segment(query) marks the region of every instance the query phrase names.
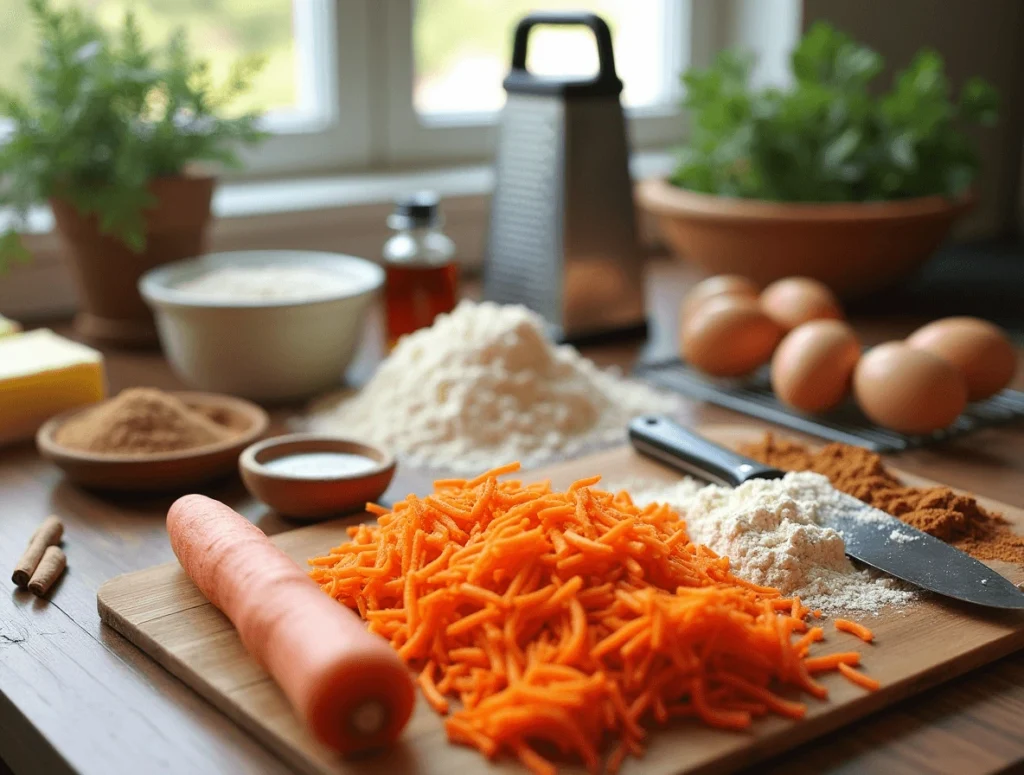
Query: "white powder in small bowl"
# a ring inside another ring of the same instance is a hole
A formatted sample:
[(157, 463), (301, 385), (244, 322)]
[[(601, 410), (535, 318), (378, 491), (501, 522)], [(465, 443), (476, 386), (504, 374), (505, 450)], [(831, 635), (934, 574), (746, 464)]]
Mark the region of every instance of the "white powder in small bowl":
[(210, 270), (176, 285), (175, 289), (209, 301), (230, 302), (253, 302), (268, 301), (293, 302), (313, 300), (343, 293), (353, 288), (353, 283), (344, 276), (314, 265), (281, 265), (259, 266), (227, 266)]

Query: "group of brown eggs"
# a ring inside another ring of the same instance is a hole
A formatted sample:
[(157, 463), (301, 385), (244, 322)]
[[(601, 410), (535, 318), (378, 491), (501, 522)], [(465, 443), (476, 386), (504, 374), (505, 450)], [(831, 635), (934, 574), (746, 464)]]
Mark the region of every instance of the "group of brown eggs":
[(999, 328), (984, 320), (967, 317), (948, 317), (923, 326), (904, 341), (886, 342), (864, 352), (856, 333), (844, 320), (842, 306), (827, 286), (811, 278), (791, 277), (775, 281), (762, 290), (745, 277), (721, 274), (697, 284), (682, 302), (680, 336), (682, 359), (706, 374), (716, 377), (742, 377), (771, 361), (771, 386), (781, 402), (806, 413), (823, 413), (841, 404), (850, 393), (865, 415), (878, 425), (905, 433), (926, 433), (949, 426), (970, 402), (988, 398), (1007, 386), (1016, 372), (1017, 358), (1012, 344)]

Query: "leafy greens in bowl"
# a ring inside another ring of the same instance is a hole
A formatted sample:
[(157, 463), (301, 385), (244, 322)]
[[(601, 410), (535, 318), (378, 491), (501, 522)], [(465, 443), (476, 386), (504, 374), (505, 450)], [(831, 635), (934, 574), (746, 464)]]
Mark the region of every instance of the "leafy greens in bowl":
[(956, 199), (969, 189), (980, 167), (972, 138), (962, 131), (969, 124), (992, 125), (998, 116), (998, 94), (982, 79), (968, 79), (954, 100), (940, 54), (925, 48), (882, 94), (872, 86), (884, 67), (883, 56), (824, 23), (815, 24), (808, 32), (791, 55), (792, 84), (787, 88), (755, 88), (751, 82), (754, 56), (738, 51), (722, 51), (708, 69), (692, 69), (683, 76), (691, 132), (670, 182), (690, 191), (728, 197), (788, 202), (853, 202), (882, 201), (940, 195)]

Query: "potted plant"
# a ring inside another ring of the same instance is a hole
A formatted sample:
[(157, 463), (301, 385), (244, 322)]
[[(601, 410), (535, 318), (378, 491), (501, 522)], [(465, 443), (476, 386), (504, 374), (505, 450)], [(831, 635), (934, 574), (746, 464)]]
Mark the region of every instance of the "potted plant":
[(713, 273), (737, 273), (764, 284), (789, 274), (815, 277), (847, 296), (876, 289), (906, 277), (930, 256), (946, 235), (954, 219), (972, 205), (971, 185), (978, 170), (977, 154), (962, 125), (994, 123), (998, 100), (993, 88), (977, 78), (966, 83), (953, 102), (940, 55), (922, 50), (885, 93), (877, 94), (870, 85), (883, 68), (882, 56), (821, 22), (811, 28), (791, 55), (792, 87), (755, 89), (750, 84), (753, 57), (733, 51), (722, 52), (707, 70), (691, 70), (683, 76), (691, 134), (670, 179), (644, 181), (637, 192), (642, 206), (659, 217), (662, 233), (674, 251)]
[(0, 91), (0, 116), (8, 117), (14, 126), (6, 139), (0, 137), (0, 206), (15, 212), (14, 228), (0, 238), (0, 272), (13, 261), (29, 257), (15, 229), (24, 225), (30, 206), (48, 200), (67, 260), (80, 292), (81, 309), (75, 328), (87, 338), (123, 344), (148, 344), (156, 341), (152, 316), (136, 290), (139, 276), (155, 265), (200, 254), (210, 216), (214, 177), (198, 171), (198, 164), (237, 165), (237, 147), (261, 140), (256, 113), (225, 118), (223, 109), (248, 88), (261, 63), (251, 58), (237, 61), (223, 84), (215, 84), (206, 61), (192, 57), (183, 30), (177, 30), (161, 48), (146, 46), (133, 14), (127, 13), (119, 30), (107, 30), (76, 7), (58, 8), (49, 0), (30, 0), (29, 8), (40, 36), (39, 56), (26, 67), (27, 99)]

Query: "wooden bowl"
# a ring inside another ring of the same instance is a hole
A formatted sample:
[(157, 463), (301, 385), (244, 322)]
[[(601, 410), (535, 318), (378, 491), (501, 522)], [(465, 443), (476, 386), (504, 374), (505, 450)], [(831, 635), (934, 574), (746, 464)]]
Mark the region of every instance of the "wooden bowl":
[(805, 276), (820, 280), (838, 294), (849, 297), (885, 288), (907, 278), (934, 253), (946, 236), (954, 220), (974, 205), (973, 194), (952, 201), (939, 196), (881, 202), (849, 203), (792, 203), (721, 197), (686, 191), (660, 178), (641, 181), (636, 192), (640, 206), (657, 217), (661, 233), (675, 253), (711, 274), (739, 274), (764, 285), (787, 276)]
[(175, 392), (175, 396), (192, 408), (200, 409), (215, 422), (236, 430), (236, 435), (222, 442), (186, 451), (145, 455), (130, 455), (86, 452), (67, 448), (57, 443), (55, 437), (57, 429), (72, 416), (96, 408), (97, 403), (57, 415), (42, 426), (36, 434), (37, 448), (41, 455), (61, 468), (69, 480), (81, 486), (104, 490), (130, 492), (180, 491), (233, 472), (242, 451), (265, 433), (269, 425), (269, 416), (258, 406), (245, 400), (226, 395), (197, 392)]
[[(284, 516), (305, 520), (318, 520), (343, 513), (363, 510), (366, 504), (379, 498), (389, 485), (394, 475), (396, 466), (395, 458), (385, 450), (355, 440), (319, 434), (293, 434), (268, 439), (250, 446), (239, 458), (239, 468), (244, 484), (252, 495)], [(318, 452), (335, 452), (362, 456), (377, 463), (372, 469), (355, 473), (326, 474), (315, 478), (291, 475), (270, 470), (265, 464), (277, 459), (294, 455)]]

